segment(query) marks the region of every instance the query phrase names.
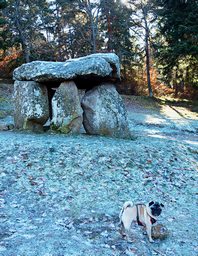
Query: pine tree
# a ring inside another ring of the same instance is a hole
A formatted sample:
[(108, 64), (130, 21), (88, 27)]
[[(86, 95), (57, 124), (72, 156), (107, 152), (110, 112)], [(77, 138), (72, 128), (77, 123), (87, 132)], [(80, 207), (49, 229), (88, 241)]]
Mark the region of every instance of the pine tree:
[(177, 0), (173, 1), (169, 0), (161, 0), (159, 1), (155, 1), (157, 7), (156, 12), (159, 18), (158, 21), (159, 32), (157, 37), (162, 39), (155, 45), (156, 49), (156, 54), (159, 63), (163, 65), (162, 67), (163, 73), (166, 78), (166, 81), (175, 88), (175, 92), (177, 96), (178, 90), (189, 84), (194, 85), (198, 84), (198, 22), (197, 24), (198, 16), (198, 0)]
[(2, 9), (6, 7), (7, 5), (7, 4), (6, 0), (0, 0), (0, 9)]
[[(6, 46), (4, 38), (5, 36), (5, 25), (6, 21), (5, 20), (2, 16), (2, 14), (0, 14), (0, 50), (1, 48), (4, 52), (5, 48), (5, 44)], [(7, 4), (5, 0), (0, 0), (0, 10), (5, 8)]]
[[(131, 16), (133, 26), (132, 27), (134, 33), (135, 33), (137, 41), (138, 41), (143, 45), (139, 48), (141, 49), (142, 47), (143, 58), (144, 63), (145, 61), (146, 70), (147, 84), (149, 95), (151, 98), (153, 96), (153, 92), (151, 82), (151, 76), (150, 72), (151, 66), (151, 38), (153, 22), (155, 19), (153, 13), (153, 5), (152, 1), (148, 0), (137, 0), (135, 1), (129, 1), (131, 9), (132, 9), (132, 18)], [(141, 50), (139, 53), (140, 57), (141, 55)]]
[(119, 57), (122, 65), (124, 78), (127, 72), (127, 68), (130, 68), (131, 64), (134, 59), (133, 45), (133, 41), (130, 32), (131, 24), (132, 26), (131, 19), (131, 13), (132, 13), (131, 9), (121, 3), (123, 2), (119, 0), (115, 1), (113, 0), (109, 1), (105, 0), (101, 0), (101, 12), (100, 21), (101, 37), (103, 40), (103, 45), (102, 50), (109, 52), (115, 52)]
[(7, 6), (4, 10), (3, 13), (7, 20), (8, 26), (9, 31), (12, 35), (10, 39), (13, 45), (21, 45), (22, 50), (25, 62), (28, 62), (32, 60), (32, 52), (35, 46), (36, 42), (42, 38), (44, 41), (44, 36), (41, 30), (41, 24), (42, 22), (41, 17), (41, 13), (43, 9), (47, 3), (45, 0), (37, 0), (33, 1), (29, 0), (7, 0)]

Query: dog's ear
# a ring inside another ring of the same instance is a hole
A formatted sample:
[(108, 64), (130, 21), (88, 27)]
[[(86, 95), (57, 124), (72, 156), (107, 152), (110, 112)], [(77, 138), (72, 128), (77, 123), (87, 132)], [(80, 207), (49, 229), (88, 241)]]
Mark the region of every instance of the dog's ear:
[(160, 206), (163, 207), (164, 207), (164, 204), (161, 203)]
[(152, 202), (149, 202), (149, 207), (154, 204), (154, 201), (150, 201)]

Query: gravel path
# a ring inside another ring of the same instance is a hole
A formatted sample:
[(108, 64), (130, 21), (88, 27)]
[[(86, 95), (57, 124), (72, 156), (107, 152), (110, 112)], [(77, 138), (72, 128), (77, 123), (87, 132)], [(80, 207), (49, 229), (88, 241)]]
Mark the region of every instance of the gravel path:
[[(176, 119), (154, 109), (147, 110), (135, 107), (136, 111), (132, 111), (133, 105), (128, 106), (129, 118), (131, 130), (137, 137), (133, 140), (126, 140), (84, 135), (74, 136), (23, 133), (10, 131), (0, 132), (0, 256), (76, 256), (139, 255), (176, 255), (191, 256), (198, 255), (197, 228), (198, 219), (197, 204), (197, 177), (196, 177), (198, 153), (197, 119), (187, 118), (189, 126), (184, 127), (182, 123), (186, 118)], [(119, 232), (119, 222), (118, 215), (124, 201), (129, 200), (136, 202), (145, 201), (156, 199), (162, 202), (165, 206), (163, 213), (159, 219), (159, 223), (165, 224), (169, 231), (168, 239), (161, 241), (156, 240), (154, 244), (150, 244), (139, 226), (134, 225), (132, 235), (132, 243), (124, 241)], [(154, 121), (149, 121), (148, 116)]]

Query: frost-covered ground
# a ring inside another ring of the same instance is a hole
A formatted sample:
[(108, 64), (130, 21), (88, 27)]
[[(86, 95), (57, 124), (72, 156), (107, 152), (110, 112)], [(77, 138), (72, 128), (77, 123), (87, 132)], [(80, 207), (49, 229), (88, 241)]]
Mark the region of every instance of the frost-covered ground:
[[(198, 218), (197, 203), (197, 179), (198, 141), (197, 131), (198, 125), (196, 114), (192, 117), (189, 113), (181, 118), (181, 114), (176, 117), (162, 109), (158, 110), (152, 107), (145, 107), (126, 99), (131, 131), (137, 136), (134, 140), (126, 140), (84, 135), (70, 136), (47, 134), (37, 134), (8, 131), (0, 133), (0, 256), (76, 256), (139, 255), (189, 255), (193, 256), (198, 254), (197, 229)], [(165, 208), (158, 222), (165, 225), (169, 231), (168, 239), (150, 244), (139, 226), (134, 225), (130, 243), (123, 240), (119, 232), (119, 222), (118, 215), (124, 201), (129, 200), (146, 202), (151, 199), (156, 199), (164, 203)], [(189, 125), (184, 126), (184, 122)]]

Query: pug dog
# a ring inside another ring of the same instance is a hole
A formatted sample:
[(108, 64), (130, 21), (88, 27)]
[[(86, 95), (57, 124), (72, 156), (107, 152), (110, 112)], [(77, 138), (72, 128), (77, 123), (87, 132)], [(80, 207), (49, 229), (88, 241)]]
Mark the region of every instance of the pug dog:
[(164, 206), (162, 203), (160, 203), (152, 201), (147, 204), (141, 204), (143, 203), (135, 204), (135, 205), (130, 201), (126, 201), (123, 206), (119, 216), (120, 218), (120, 222), (122, 230), (121, 229), (122, 234), (128, 238), (131, 225), (133, 221), (135, 221), (140, 225), (145, 227), (150, 242), (154, 242), (154, 241), (151, 236), (151, 230), (152, 226), (157, 220), (157, 218), (161, 213)]

